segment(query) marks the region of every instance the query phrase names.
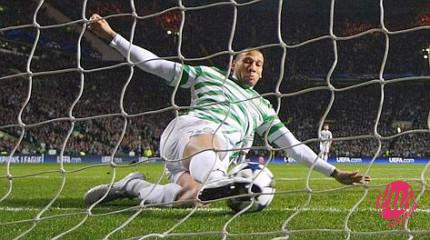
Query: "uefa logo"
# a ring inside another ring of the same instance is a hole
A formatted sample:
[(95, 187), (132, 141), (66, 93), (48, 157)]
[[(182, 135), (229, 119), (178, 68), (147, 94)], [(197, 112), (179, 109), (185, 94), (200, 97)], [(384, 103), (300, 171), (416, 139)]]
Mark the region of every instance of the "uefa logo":
[(388, 226), (393, 227), (397, 225), (404, 225), (407, 219), (410, 218), (413, 213), (417, 207), (414, 197), (414, 193), (411, 187), (407, 182), (403, 181), (394, 181), (387, 185), (383, 194), (380, 193), (377, 197), (376, 202), (376, 208), (379, 212), (382, 218), (389, 221)]

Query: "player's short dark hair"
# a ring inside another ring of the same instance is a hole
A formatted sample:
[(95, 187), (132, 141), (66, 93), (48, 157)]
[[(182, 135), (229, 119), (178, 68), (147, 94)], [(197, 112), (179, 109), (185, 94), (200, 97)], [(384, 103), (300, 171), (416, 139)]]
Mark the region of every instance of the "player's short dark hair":
[(251, 49), (245, 49), (242, 51), (238, 53), (236, 53), (233, 57), (234, 61), (235, 60), (241, 56), (241, 55), (251, 51), (256, 51), (260, 52), (263, 56), (265, 55), (263, 51), (261, 50), (263, 49), (253, 48)]

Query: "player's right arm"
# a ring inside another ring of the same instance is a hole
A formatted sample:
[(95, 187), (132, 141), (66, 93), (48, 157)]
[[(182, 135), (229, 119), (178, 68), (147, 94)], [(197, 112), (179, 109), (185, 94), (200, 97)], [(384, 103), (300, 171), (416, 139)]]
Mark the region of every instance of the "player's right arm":
[(315, 170), (327, 176), (331, 176), (339, 182), (343, 184), (351, 184), (366, 183), (370, 181), (370, 176), (361, 174), (357, 172), (341, 171), (331, 164), (323, 160), (306, 145), (300, 142), (291, 132), (279, 119), (275, 111), (267, 101), (267, 105), (264, 111), (264, 115), (265, 123), (257, 128), (257, 132), (260, 136), (264, 136), (267, 132), (267, 140), (271, 143), (282, 148), (287, 148), (288, 154), (297, 161), (303, 163), (309, 167), (313, 166)]
[[(88, 28), (99, 37), (109, 42), (111, 47), (115, 49), (125, 57), (127, 57), (130, 50), (130, 57), (131, 61), (144, 71), (160, 77), (166, 80), (169, 85), (174, 86), (179, 82), (181, 87), (190, 87), (193, 83), (198, 75), (193, 68), (187, 65), (161, 59), (153, 53), (143, 48), (132, 44), (112, 29), (107, 21), (97, 14), (93, 14), (90, 19), (93, 22), (90, 22)], [(183, 73), (181, 78), (181, 72)]]

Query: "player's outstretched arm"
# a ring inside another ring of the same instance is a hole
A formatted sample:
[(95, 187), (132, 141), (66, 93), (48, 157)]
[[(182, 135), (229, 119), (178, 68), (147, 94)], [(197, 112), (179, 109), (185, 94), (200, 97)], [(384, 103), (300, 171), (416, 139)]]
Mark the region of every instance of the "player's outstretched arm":
[(330, 176), (334, 178), (339, 182), (346, 185), (365, 183), (367, 183), (371, 180), (369, 176), (356, 172), (352, 172), (342, 171), (338, 169), (334, 166), (327, 162), (321, 159), (306, 145), (297, 140), (293, 134), (284, 126), (280, 126), (277, 131), (268, 136), (269, 141), (275, 144), (276, 146), (288, 148), (287, 150), (289, 155), (294, 159), (308, 166), (309, 168), (313, 166), (315, 170), (327, 176)]
[(91, 21), (88, 26), (88, 29), (101, 38), (110, 42), (110, 45), (125, 57), (127, 57), (130, 50), (130, 57), (132, 62), (137, 64), (138, 67), (147, 72), (158, 76), (166, 80), (171, 85), (175, 85), (174, 80), (178, 80), (178, 76), (180, 75), (182, 69), (180, 64), (174, 62), (161, 59), (153, 53), (143, 48), (132, 44), (112, 29), (107, 21), (97, 14), (93, 14), (90, 18)]

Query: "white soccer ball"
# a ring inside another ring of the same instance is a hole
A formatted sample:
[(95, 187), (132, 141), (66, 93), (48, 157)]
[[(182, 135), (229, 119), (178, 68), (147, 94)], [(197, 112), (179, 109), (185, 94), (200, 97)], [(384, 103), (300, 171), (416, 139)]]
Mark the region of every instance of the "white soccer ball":
[(252, 196), (248, 196), (236, 198), (232, 198), (227, 200), (228, 205), (233, 211), (238, 212), (252, 205), (246, 212), (253, 212), (260, 211), (267, 207), (273, 199), (275, 191), (273, 174), (268, 168), (264, 166), (254, 162), (246, 162), (248, 163), (243, 163), (236, 166), (230, 171), (230, 175), (234, 177), (238, 177), (247, 178), (253, 180), (253, 184), (251, 188), (251, 193), (262, 193), (262, 195)]

